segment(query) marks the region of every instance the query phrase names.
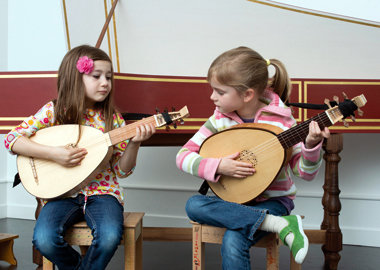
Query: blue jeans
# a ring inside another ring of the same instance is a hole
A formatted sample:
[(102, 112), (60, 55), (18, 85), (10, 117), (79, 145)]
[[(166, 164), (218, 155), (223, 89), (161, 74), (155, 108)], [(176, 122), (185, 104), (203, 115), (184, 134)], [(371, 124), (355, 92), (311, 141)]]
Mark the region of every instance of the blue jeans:
[[(79, 195), (75, 198), (67, 198), (49, 202), (43, 207), (39, 216), (34, 230), (33, 243), (40, 252), (44, 256), (56, 265), (61, 270), (72, 270), (77, 269), (84, 270), (97, 269), (95, 270), (105, 269), (115, 252), (122, 239), (123, 229), (123, 207), (116, 198), (110, 195), (97, 195), (89, 196), (85, 210), (85, 215), (83, 211), (85, 196)], [(92, 243), (85, 257), (82, 259), (80, 254), (76, 251), (64, 240), (65, 233), (73, 224), (85, 220), (92, 231), (93, 239)]]
[(225, 201), (215, 196), (196, 195), (189, 198), (186, 205), (186, 211), (189, 218), (194, 221), (202, 224), (206, 224), (218, 227), (227, 228), (224, 236), (221, 251), (223, 260), (222, 267), (225, 270), (251, 270), (250, 261), (250, 255), (249, 250), (251, 246), (255, 244), (269, 232), (257, 230), (268, 213), (273, 215), (280, 216), (287, 214), (287, 209), (281, 202), (273, 200), (257, 203), (253, 203), (249, 205), (242, 205)]

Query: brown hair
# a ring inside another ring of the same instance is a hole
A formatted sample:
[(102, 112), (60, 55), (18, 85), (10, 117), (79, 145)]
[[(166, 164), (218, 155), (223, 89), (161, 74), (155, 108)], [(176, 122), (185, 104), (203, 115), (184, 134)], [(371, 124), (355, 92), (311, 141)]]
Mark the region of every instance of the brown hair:
[(78, 71), (76, 67), (77, 62), (80, 57), (86, 56), (94, 61), (100, 60), (104, 60), (111, 63), (111, 90), (110, 92), (104, 101), (96, 103), (96, 109), (102, 109), (105, 122), (105, 132), (109, 131), (113, 129), (113, 116), (116, 111), (113, 98), (114, 94), (114, 77), (112, 63), (108, 55), (103, 51), (97, 48), (86, 45), (82, 45), (74, 48), (67, 53), (64, 57), (58, 71), (57, 87), (58, 95), (57, 100), (55, 100), (55, 107), (54, 114), (56, 118), (55, 120), (55, 124), (76, 124), (81, 125), (85, 109), (85, 90), (83, 80), (82, 81), (83, 74)]
[(291, 82), (284, 65), (278, 60), (274, 59), (270, 59), (270, 64), (275, 67), (275, 74), (269, 83), (269, 74), (267, 61), (262, 56), (252, 49), (245, 47), (239, 47), (223, 53), (214, 60), (209, 69), (207, 79), (210, 82), (213, 77), (220, 83), (224, 85), (233, 87), (238, 91), (242, 93), (248, 89), (254, 89), (260, 96), (268, 86), (272, 88), (275, 93), (279, 95), (282, 101), (287, 102), (291, 92)]

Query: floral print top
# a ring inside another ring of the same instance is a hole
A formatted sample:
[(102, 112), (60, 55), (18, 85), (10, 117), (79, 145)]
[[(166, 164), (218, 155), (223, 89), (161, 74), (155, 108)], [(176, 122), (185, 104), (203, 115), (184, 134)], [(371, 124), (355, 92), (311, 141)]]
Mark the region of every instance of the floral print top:
[[(118, 179), (116, 178), (124, 178), (130, 175), (134, 171), (135, 167), (130, 171), (126, 173), (121, 170), (118, 165), (119, 159), (125, 150), (128, 143), (128, 139), (113, 146), (113, 153), (114, 159), (112, 165), (114, 170), (112, 172), (110, 163), (108, 162), (104, 169), (85, 187), (71, 196), (75, 198), (78, 194), (82, 194), (86, 196), (107, 194), (116, 197), (121, 204), (124, 205), (123, 188), (119, 186)], [(11, 154), (16, 155), (12, 151), (12, 147), (15, 142), (20, 136), (29, 137), (33, 135), (39, 130), (48, 127), (53, 126), (55, 121), (54, 112), (54, 106), (53, 102), (50, 102), (45, 105), (33, 116), (31, 116), (23, 121), (20, 125), (12, 129), (5, 137), (5, 146)], [(96, 128), (104, 132), (105, 124), (104, 118), (102, 114), (102, 110), (97, 110), (87, 109), (82, 120), (82, 124)], [(119, 113), (114, 115), (114, 128), (125, 126), (125, 122)]]

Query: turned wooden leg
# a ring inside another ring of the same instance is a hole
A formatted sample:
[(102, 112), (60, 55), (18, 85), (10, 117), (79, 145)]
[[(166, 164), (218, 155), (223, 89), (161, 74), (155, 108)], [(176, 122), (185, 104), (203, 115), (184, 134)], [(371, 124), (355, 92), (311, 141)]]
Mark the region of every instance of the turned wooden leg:
[(338, 165), (341, 159), (339, 155), (340, 152), (343, 148), (343, 134), (331, 134), (331, 137), (327, 140), (324, 148), (326, 152), (324, 158), (326, 161), (326, 167), (325, 184), (323, 187), (325, 191), (322, 202), (325, 212), (324, 220), (321, 225), (321, 229), (326, 229), (326, 243), (322, 247), (325, 257), (326, 265), (330, 270), (337, 269), (338, 264), (341, 257), (339, 253), (342, 249), (342, 234), (339, 225), (339, 216), (341, 208), (341, 205), (339, 197), (340, 192), (339, 188)]
[(324, 151), (323, 159), (325, 160), (325, 178), (323, 188), (324, 193), (323, 194), (322, 200), (322, 204), (324, 212), (323, 220), (320, 227), (321, 230), (327, 230), (327, 228), (329, 224), (329, 214), (328, 210), (329, 192), (331, 185), (331, 181), (330, 164), (328, 161), (329, 154), (326, 149), (326, 139), (322, 147)]

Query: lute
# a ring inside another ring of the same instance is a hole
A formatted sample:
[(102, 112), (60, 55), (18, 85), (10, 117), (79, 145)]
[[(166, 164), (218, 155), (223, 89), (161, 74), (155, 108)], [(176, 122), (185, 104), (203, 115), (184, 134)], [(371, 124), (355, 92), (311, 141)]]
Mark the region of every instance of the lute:
[[(86, 149), (88, 153), (82, 161), (80, 166), (72, 167), (64, 167), (52, 161), (43, 159), (33, 158), (26, 156), (18, 155), (17, 160), (17, 165), (21, 181), (23, 185), (28, 192), (36, 197), (48, 200), (62, 198), (71, 195), (88, 184), (95, 178), (98, 173), (102, 171), (112, 155), (113, 150), (112, 146), (128, 139), (133, 138), (136, 134), (136, 126), (145, 123), (151, 123), (156, 127), (165, 126), (171, 122), (190, 116), (186, 106), (177, 112), (167, 112), (151, 116), (147, 118), (105, 133), (95, 128), (87, 126), (81, 126), (82, 130), (82, 134), (77, 146)], [(29, 139), (37, 143), (50, 146), (67, 146), (75, 145), (78, 137), (79, 125), (58, 125), (42, 129)]]
[(309, 132), (309, 125), (311, 121), (316, 121), (322, 130), (349, 116), (353, 116), (353, 112), (357, 109), (361, 115), (360, 107), (364, 106), (367, 101), (363, 94), (351, 100), (346, 99), (337, 106), (331, 108), (330, 103), (326, 102), (330, 108), (324, 112), (296, 126), (285, 131), (278, 127), (268, 124), (255, 123), (251, 124), (239, 124), (230, 128), (217, 133), (207, 138), (203, 143), (200, 148), (199, 154), (203, 157), (219, 158), (224, 157), (233, 153), (240, 152), (238, 160), (245, 162), (251, 163), (256, 170), (254, 174), (243, 179), (222, 175), (217, 183), (207, 182), (214, 194), (226, 201), (234, 202), (242, 204), (250, 202), (266, 190), (278, 176), (284, 166), (288, 163), (291, 156), (293, 146), (305, 140)]

